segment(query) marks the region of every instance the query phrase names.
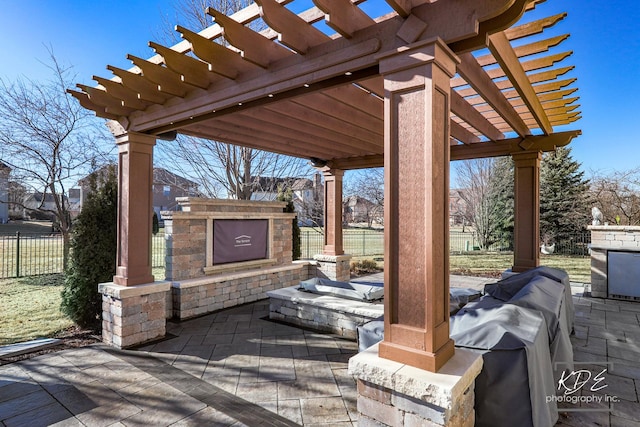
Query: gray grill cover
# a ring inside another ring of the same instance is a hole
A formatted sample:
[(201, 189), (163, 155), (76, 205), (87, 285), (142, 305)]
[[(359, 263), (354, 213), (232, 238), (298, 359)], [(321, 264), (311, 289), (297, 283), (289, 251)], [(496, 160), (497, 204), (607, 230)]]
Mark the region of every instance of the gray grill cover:
[(508, 301), (525, 286), (536, 276), (543, 276), (563, 284), (565, 292), (565, 315), (569, 332), (573, 331), (575, 310), (573, 304), (570, 282), (568, 273), (564, 270), (552, 268), (544, 266), (541, 266), (512, 276), (492, 284), (485, 285), (485, 293), (503, 301)]
[(470, 303), (451, 319), (451, 335), (457, 347), (464, 347), (477, 350), (483, 354), (483, 368), (475, 383), (475, 398), (476, 426), (499, 427), (523, 426), (552, 427), (558, 419), (557, 405), (553, 402), (546, 403), (546, 396), (555, 395), (555, 385), (552, 370), (546, 321), (541, 313), (515, 305), (503, 303), (495, 299), (488, 297), (477, 303)]

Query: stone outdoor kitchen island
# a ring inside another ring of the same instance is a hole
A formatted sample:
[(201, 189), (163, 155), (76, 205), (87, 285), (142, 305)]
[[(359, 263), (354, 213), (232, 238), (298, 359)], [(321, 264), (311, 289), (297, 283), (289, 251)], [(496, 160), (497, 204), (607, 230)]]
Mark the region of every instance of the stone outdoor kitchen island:
[[(580, 130), (553, 131), (555, 126), (569, 125), (580, 118), (571, 86), (575, 79), (562, 77), (573, 67), (556, 65), (572, 52), (556, 51), (568, 35), (550, 36), (543, 32), (565, 18), (565, 13), (513, 26), (526, 12), (545, 5), (540, 0), (368, 0), (364, 3), (386, 12), (371, 16), (352, 0), (313, 0), (313, 7), (299, 14), (292, 13), (299, 0), (259, 0), (230, 17), (210, 7), (206, 10), (216, 23), (198, 33), (177, 25), (183, 41), (171, 47), (150, 43), (156, 54), (145, 59), (129, 55), (134, 67), (128, 70), (108, 66), (114, 75), (110, 79), (96, 78), (100, 85), (68, 91), (84, 106), (110, 121), (120, 148), (119, 173), (120, 202), (117, 271), (113, 284), (104, 286), (107, 322), (115, 333), (133, 332), (135, 338), (112, 339), (113, 345), (131, 345), (163, 334), (161, 320), (140, 313), (163, 311), (155, 303), (169, 299), (169, 289), (193, 289), (205, 302), (185, 301), (177, 313), (188, 316), (213, 305), (206, 293), (215, 292), (207, 256), (200, 249), (207, 239), (206, 214), (193, 226), (195, 253), (181, 253), (174, 262), (190, 272), (186, 278), (171, 265), (171, 282), (153, 282), (150, 261), (152, 158), (156, 138), (170, 140), (180, 133), (310, 159), (325, 174), (325, 245), (320, 263), (332, 264), (338, 278), (345, 262), (341, 229), (342, 177), (345, 170), (385, 166), (385, 337), (379, 347), (356, 357), (352, 368), (361, 382), (359, 404), (363, 424), (416, 424), (415, 414), (435, 424), (472, 425), (474, 416), (465, 409), (478, 363), (455, 349), (448, 330), (448, 198), (450, 161), (511, 155), (515, 161), (515, 235), (513, 271), (523, 271), (539, 265), (537, 219), (540, 153), (569, 144)], [(402, 373), (410, 369), (423, 371), (420, 382), (409, 388)], [(269, 27), (257, 33), (249, 24), (259, 18)], [(231, 280), (243, 279), (243, 271), (227, 271)], [(284, 268), (288, 275), (295, 267), (272, 264), (264, 268)], [(326, 34), (313, 25), (323, 19), (327, 25)], [(182, 219), (179, 213), (172, 218), (174, 228)], [(420, 392), (420, 387), (441, 390), (433, 393)], [(201, 267), (201, 277), (191, 277)]]

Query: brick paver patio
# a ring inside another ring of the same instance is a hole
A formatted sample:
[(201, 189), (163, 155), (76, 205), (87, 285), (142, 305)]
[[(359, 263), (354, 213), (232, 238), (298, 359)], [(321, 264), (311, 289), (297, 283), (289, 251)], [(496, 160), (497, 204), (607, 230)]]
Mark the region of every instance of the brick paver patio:
[[(169, 339), (134, 351), (119, 351), (100, 345), (58, 352), (15, 363), (0, 366), (0, 425), (115, 426), (207, 425), (224, 426), (272, 426), (315, 425), (351, 426), (357, 423), (355, 382), (347, 373), (347, 361), (356, 351), (356, 343), (332, 335), (322, 334), (268, 321), (268, 301), (261, 301), (184, 322), (168, 324)], [(558, 426), (640, 426), (640, 365), (640, 304), (583, 297), (584, 285), (573, 287), (576, 307), (576, 333), (573, 338), (576, 362), (614, 362), (607, 376), (607, 393), (621, 398), (611, 412), (573, 412), (561, 415)]]

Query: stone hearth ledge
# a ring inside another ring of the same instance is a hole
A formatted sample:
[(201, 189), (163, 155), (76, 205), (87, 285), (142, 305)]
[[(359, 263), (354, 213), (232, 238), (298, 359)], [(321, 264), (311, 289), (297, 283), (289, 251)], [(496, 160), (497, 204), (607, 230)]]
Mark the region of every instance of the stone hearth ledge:
[[(376, 386), (390, 393), (383, 410), (388, 413), (396, 412), (390, 419), (401, 424), (414, 422), (416, 416), (440, 425), (470, 426), (474, 425), (473, 404), (473, 392), (475, 380), (482, 368), (483, 364), (481, 353), (457, 347), (453, 357), (436, 373), (430, 372), (383, 358), (378, 357), (378, 344), (350, 358), (348, 372), (359, 381), (358, 409), (362, 415), (383, 422), (376, 414), (367, 414), (362, 409), (378, 408), (372, 412), (379, 412), (382, 407), (378, 400), (371, 405), (371, 396), (362, 396), (360, 383)], [(471, 413), (467, 419), (461, 419), (459, 409), (464, 406), (469, 412), (469, 404)]]
[(104, 295), (110, 296), (117, 299), (122, 299), (137, 296), (169, 291), (171, 287), (171, 281), (156, 281), (151, 283), (132, 286), (124, 286), (115, 284), (112, 282), (100, 283), (98, 286), (98, 292)]

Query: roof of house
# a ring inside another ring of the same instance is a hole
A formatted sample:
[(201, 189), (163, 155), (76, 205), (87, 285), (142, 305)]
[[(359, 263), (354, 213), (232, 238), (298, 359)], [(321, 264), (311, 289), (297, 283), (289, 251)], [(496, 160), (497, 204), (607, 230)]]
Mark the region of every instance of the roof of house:
[[(33, 200), (37, 202), (37, 203), (41, 203), (43, 201), (43, 197), (44, 197), (44, 204), (45, 203), (53, 203), (55, 200), (53, 194), (49, 193), (45, 193), (44, 196), (43, 196), (43, 192), (35, 192), (27, 195), (25, 201)], [(66, 200), (68, 198), (65, 196), (62, 197)]]
[(299, 190), (312, 189), (313, 187), (313, 182), (311, 179), (298, 177), (269, 177), (260, 176), (252, 178), (253, 191), (278, 192), (279, 187), (290, 188), (295, 191)]
[[(182, 188), (197, 189), (198, 185), (197, 183), (174, 173), (163, 168), (157, 167), (153, 169), (153, 178), (154, 184), (167, 185), (173, 185)], [(78, 185), (81, 186), (87, 185), (90, 177), (95, 174), (103, 176), (110, 167), (117, 168), (117, 165), (113, 164), (106, 164), (90, 174), (78, 180)]]
[(163, 168), (157, 167), (153, 169), (153, 178), (154, 184), (174, 185), (183, 188), (196, 188), (197, 190), (198, 185), (197, 183), (174, 173)]

